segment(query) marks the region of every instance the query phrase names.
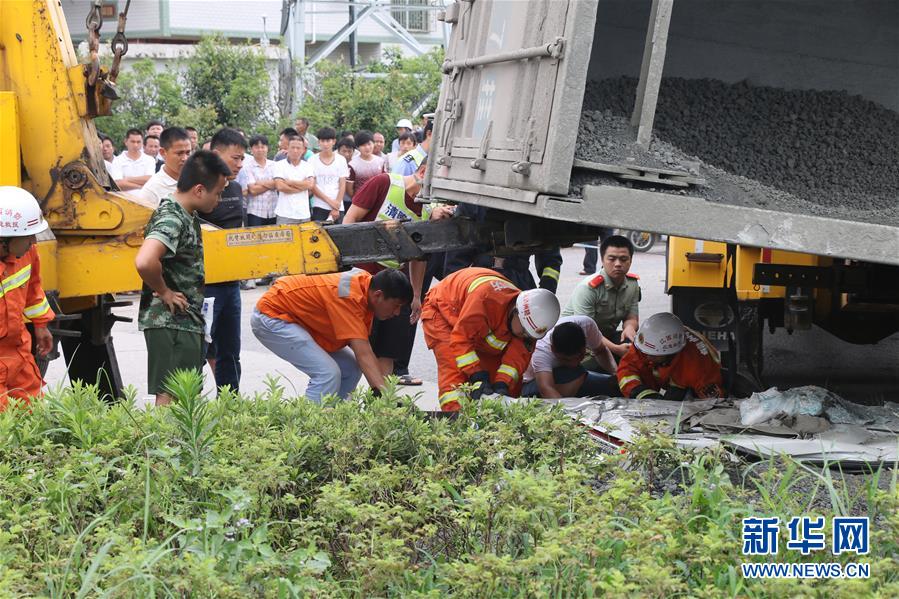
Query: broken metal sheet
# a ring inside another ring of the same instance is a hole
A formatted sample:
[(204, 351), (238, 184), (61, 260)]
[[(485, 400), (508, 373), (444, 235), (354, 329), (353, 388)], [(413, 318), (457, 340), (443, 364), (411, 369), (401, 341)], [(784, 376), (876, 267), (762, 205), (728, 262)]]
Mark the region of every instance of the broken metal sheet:
[(741, 422), (741, 399), (719, 399), (680, 401), (652, 400), (632, 400), (620, 398), (563, 398), (544, 402), (559, 406), (572, 418), (589, 429), (601, 444), (607, 449), (631, 442), (638, 434), (642, 424), (673, 435), (677, 444), (683, 447), (711, 447), (719, 444), (739, 452), (762, 458), (779, 455), (788, 455), (800, 461), (819, 463), (839, 463), (844, 468), (862, 468), (867, 466), (894, 465), (899, 459), (899, 437), (891, 427), (899, 405), (888, 402), (885, 406), (871, 408), (850, 403), (842, 399), (827, 405), (844, 407), (854, 421), (859, 419), (878, 424), (854, 424), (834, 423), (823, 416), (828, 414), (827, 406), (822, 404), (820, 409), (803, 410), (823, 415), (796, 414), (748, 426)]
[(840, 462), (845, 466), (877, 465), (882, 464), (889, 466), (899, 460), (899, 440), (893, 435), (884, 435), (868, 440), (864, 443), (857, 443), (817, 437), (812, 439), (787, 439), (757, 435), (727, 435), (721, 437), (721, 442), (726, 446), (732, 446), (752, 455), (765, 458), (780, 455), (789, 455), (798, 460), (819, 463)]

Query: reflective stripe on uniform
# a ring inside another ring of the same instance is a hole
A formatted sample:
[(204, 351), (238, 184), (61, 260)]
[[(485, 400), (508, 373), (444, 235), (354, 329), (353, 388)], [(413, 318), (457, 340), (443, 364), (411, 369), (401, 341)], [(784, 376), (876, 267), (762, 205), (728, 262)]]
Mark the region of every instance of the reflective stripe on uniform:
[[(382, 203), (376, 218), (382, 221), (396, 220), (403, 221), (420, 221), (425, 219), (406, 206), (405, 202), (406, 190), (403, 176), (396, 173), (389, 173), (390, 185), (387, 195)], [(403, 265), (395, 260), (384, 260), (377, 263), (385, 268), (398, 269)]]
[(640, 377), (636, 375), (631, 375), (623, 377), (619, 381), (619, 386), (622, 387), (632, 382), (641, 382)]
[(507, 285), (511, 285), (509, 282), (501, 277), (492, 275), (477, 277), (468, 287), (468, 293), (471, 293), (477, 288), (483, 284), (492, 281), (500, 281)]
[(27, 318), (32, 319), (42, 316), (50, 311), (50, 306), (45, 296), (41, 301), (33, 305), (26, 307), (23, 312)]
[(338, 286), (338, 297), (348, 297), (350, 296), (352, 280), (355, 275), (359, 273), (359, 269), (352, 269), (341, 274)]
[(560, 271), (550, 267), (546, 267), (542, 270), (541, 277), (549, 277), (559, 282), (560, 276)]
[(500, 351), (504, 350), (508, 343), (494, 336), (491, 331), (485, 338), (486, 343), (491, 347)]
[(31, 270), (31, 264), (28, 264), (17, 272), (3, 280), (0, 286), (0, 296), (4, 295), (10, 291), (19, 287), (27, 283), (30, 278)]
[(642, 399), (650, 395), (659, 393), (657, 391), (653, 389), (646, 389), (642, 391), (634, 398), (637, 399)]
[(504, 374), (511, 378), (513, 382), (517, 381), (519, 377), (519, 371), (515, 368), (507, 364), (503, 364), (497, 369), (497, 374)]
[(479, 361), (479, 358), (476, 352), (472, 351), (465, 354), (456, 357), (456, 363), (458, 368), (464, 368)]
[(462, 398), (464, 394), (458, 390), (452, 390), (440, 395), (439, 400), (440, 407), (443, 408), (447, 404), (451, 402), (455, 402), (459, 403)]

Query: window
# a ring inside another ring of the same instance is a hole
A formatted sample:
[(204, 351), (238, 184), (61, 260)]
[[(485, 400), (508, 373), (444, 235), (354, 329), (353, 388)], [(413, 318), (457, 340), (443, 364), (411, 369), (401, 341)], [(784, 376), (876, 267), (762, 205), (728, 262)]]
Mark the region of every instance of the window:
[(428, 0), (392, 0), (391, 5), (391, 16), (405, 28), (410, 32), (425, 33), (430, 33), (432, 30), (431, 20), (433, 11), (418, 7), (430, 7), (432, 3)]

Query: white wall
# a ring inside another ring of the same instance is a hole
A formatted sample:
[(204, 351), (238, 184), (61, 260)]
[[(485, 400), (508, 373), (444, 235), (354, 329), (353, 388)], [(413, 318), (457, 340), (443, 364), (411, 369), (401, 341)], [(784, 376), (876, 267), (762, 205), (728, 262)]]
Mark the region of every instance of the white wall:
[[(262, 14), (267, 15), (265, 31), (270, 40), (279, 39), (282, 1), (278, 0), (131, 0), (125, 34), (135, 37), (196, 37), (200, 34), (218, 32), (230, 37), (248, 37), (259, 38), (263, 32)], [(348, 22), (348, 5), (332, 2), (318, 2), (307, 0), (305, 32), (308, 44), (323, 43)], [(84, 22), (92, 0), (61, 0), (71, 34), (76, 39), (83, 39), (86, 34)], [(357, 35), (360, 42), (388, 42), (396, 39), (379, 22), (369, 18), (359, 26)], [(421, 43), (428, 45), (442, 44), (442, 24), (435, 21), (432, 14), (433, 31), (428, 34), (415, 34)], [(115, 18), (105, 21), (101, 33), (104, 39), (113, 36), (116, 26)], [(124, 0), (118, 0), (120, 9), (124, 7)]]

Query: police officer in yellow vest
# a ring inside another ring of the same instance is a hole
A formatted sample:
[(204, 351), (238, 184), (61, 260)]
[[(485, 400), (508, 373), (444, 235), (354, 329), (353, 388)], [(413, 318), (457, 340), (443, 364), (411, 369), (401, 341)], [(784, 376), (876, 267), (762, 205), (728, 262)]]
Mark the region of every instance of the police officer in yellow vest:
[[(638, 306), (641, 296), (638, 275), (629, 272), (634, 251), (633, 244), (626, 238), (618, 234), (605, 238), (600, 247), (602, 267), (599, 273), (586, 278), (577, 285), (562, 313), (562, 317), (573, 315), (586, 315), (593, 319), (604, 336), (604, 343), (617, 358), (623, 357), (632, 343), (639, 325), (639, 313)], [(620, 324), (621, 332), (617, 331)]]
[[(415, 198), (421, 189), (427, 163), (426, 157), (412, 174), (405, 176), (395, 173), (382, 173), (372, 178), (354, 194), (351, 205), (344, 216), (343, 224), (381, 220), (412, 221), (445, 218), (453, 214), (449, 207), (436, 207), (432, 211), (430, 205), (416, 202)], [(419, 319), (421, 308), (421, 293), (426, 265), (426, 261), (413, 261), (408, 264), (408, 273), (414, 292), (413, 302), (395, 318), (374, 322), (370, 339), (372, 347), (380, 362), (385, 375), (392, 374), (394, 361), (403, 359), (410, 349), (414, 339), (414, 325)], [(374, 274), (386, 268), (406, 268), (392, 259), (376, 263), (360, 264), (356, 266)]]
[(423, 137), (420, 143), (408, 152), (402, 155), (392, 167), (392, 172), (398, 174), (405, 176), (411, 175), (421, 168), (428, 156), (433, 128), (433, 122), (429, 121), (422, 133)]

